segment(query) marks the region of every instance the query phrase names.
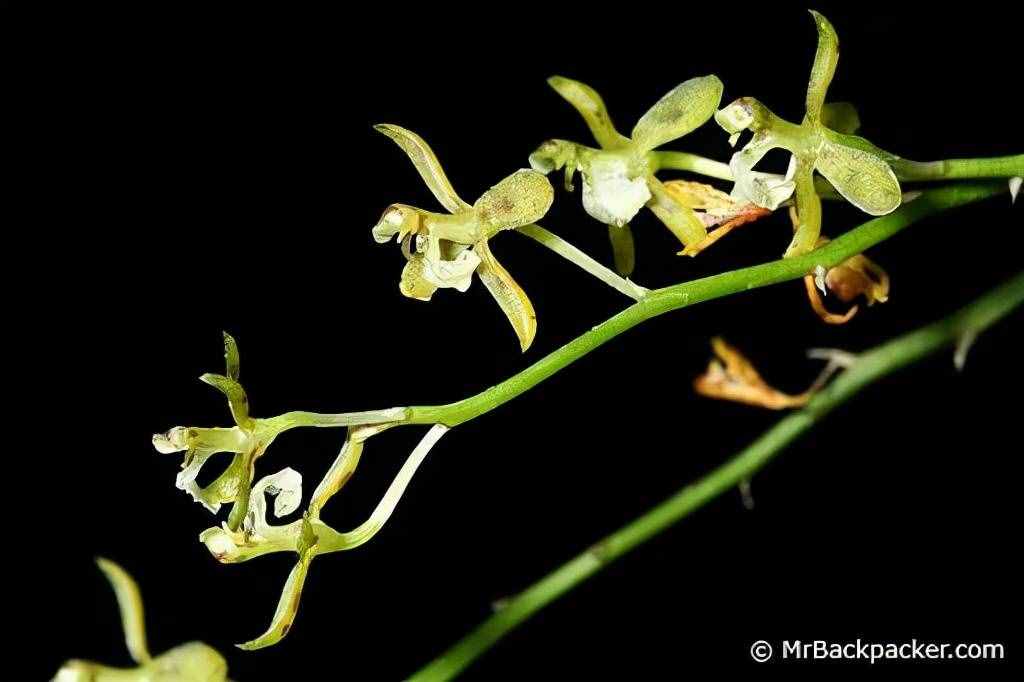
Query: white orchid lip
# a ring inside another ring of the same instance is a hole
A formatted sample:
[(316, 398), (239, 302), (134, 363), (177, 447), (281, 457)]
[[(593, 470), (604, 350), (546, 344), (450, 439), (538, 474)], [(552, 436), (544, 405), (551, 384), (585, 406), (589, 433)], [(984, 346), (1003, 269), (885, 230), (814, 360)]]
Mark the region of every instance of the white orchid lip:
[(587, 213), (601, 222), (620, 227), (630, 221), (652, 197), (646, 178), (641, 174), (631, 178), (629, 161), (625, 157), (615, 154), (595, 153), (582, 165), (583, 185), (583, 204)]

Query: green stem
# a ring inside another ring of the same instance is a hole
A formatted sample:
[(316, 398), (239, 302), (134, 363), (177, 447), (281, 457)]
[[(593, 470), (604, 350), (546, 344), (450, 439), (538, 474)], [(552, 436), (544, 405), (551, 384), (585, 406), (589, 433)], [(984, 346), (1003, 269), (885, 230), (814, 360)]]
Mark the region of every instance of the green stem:
[(956, 159), (928, 162), (919, 162), (900, 159), (890, 162), (898, 178), (903, 181), (934, 181), (960, 179), (1024, 177), (1024, 154), (988, 158)]
[(531, 238), (579, 267), (602, 282), (630, 298), (638, 301), (647, 294), (649, 290), (620, 276), (568, 242), (537, 224), (531, 224), (519, 227), (516, 231)]
[(811, 400), (806, 407), (786, 417), (730, 460), (569, 561), (505, 603), (499, 610), (451, 648), (412, 676), (412, 680), (450, 680), (514, 628), (550, 603), (593, 575), (611, 562), (668, 528), (719, 495), (748, 479), (823, 417), (877, 379), (941, 349), (977, 334), (1005, 316), (1024, 301), (1024, 272), (949, 317), (858, 355), (853, 365)]
[(723, 180), (734, 180), (728, 164), (685, 152), (669, 151), (656, 151), (652, 153), (656, 168), (653, 170), (679, 170), (691, 172)]
[[(910, 182), (927, 182), (962, 179), (1007, 178), (1024, 176), (1024, 154), (1001, 157), (954, 159), (926, 162), (913, 161), (897, 158), (889, 162), (900, 181)], [(669, 151), (652, 151), (656, 170), (682, 170), (722, 180), (734, 180), (731, 171), (727, 164), (689, 153)], [(816, 178), (816, 184), (823, 199), (840, 198), (823, 178)]]
[(651, 291), (641, 300), (505, 381), (474, 396), (447, 405), (410, 407), (408, 424), (442, 424), (451, 427), (479, 416), (520, 395), (583, 356), (636, 325), (659, 315), (698, 303), (757, 288), (800, 278), (814, 271), (816, 266), (832, 267), (890, 237), (916, 221), (946, 209), (971, 203), (1007, 190), (1003, 183), (966, 183), (925, 191), (914, 201), (905, 204), (892, 213), (869, 221), (837, 238), (820, 248), (802, 256), (783, 259)]

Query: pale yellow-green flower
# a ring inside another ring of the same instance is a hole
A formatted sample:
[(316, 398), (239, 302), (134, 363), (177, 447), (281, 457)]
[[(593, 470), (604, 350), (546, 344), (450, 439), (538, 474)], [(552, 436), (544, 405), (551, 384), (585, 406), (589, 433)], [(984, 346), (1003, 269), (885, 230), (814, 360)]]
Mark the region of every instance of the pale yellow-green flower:
[(510, 322), (524, 351), (530, 346), (536, 332), (536, 314), (530, 300), (518, 284), (497, 260), (490, 249), (489, 240), (500, 232), (533, 223), (545, 215), (554, 199), (552, 186), (543, 175), (533, 170), (519, 170), (489, 189), (472, 206), (462, 200), (452, 187), (433, 151), (420, 136), (396, 125), (382, 124), (374, 127), (393, 140), (410, 158), (428, 187), (448, 214), (438, 213), (403, 204), (392, 204), (371, 232), (378, 243), (386, 243), (394, 238), (400, 243), (407, 262), (400, 279), (400, 290), (406, 297), (429, 301), (438, 288), (450, 288), (463, 292), (470, 286), (474, 272), (480, 278)]
[(578, 170), (583, 178), (583, 205), (588, 214), (608, 226), (617, 268), (623, 274), (628, 274), (633, 264), (633, 244), (629, 222), (646, 205), (686, 247), (700, 243), (707, 235), (706, 227), (693, 210), (680, 204), (656, 177), (658, 162), (655, 149), (687, 134), (708, 120), (719, 104), (723, 87), (721, 81), (713, 75), (689, 79), (677, 86), (651, 107), (639, 120), (628, 138), (617, 131), (599, 94), (591, 87), (578, 81), (558, 76), (549, 79), (548, 83), (582, 115), (600, 147), (596, 149), (565, 140), (555, 139), (543, 143), (529, 158), (532, 167), (545, 173), (564, 169), (566, 189), (573, 190), (572, 177)]
[[(871, 215), (882, 215), (893, 211), (901, 203), (901, 188), (890, 163), (898, 158), (851, 134), (860, 126), (856, 111), (847, 103), (825, 104), (825, 98), (838, 62), (838, 38), (832, 26), (824, 16), (811, 10), (818, 32), (818, 45), (807, 90), (805, 118), (799, 125), (781, 119), (756, 99), (746, 97), (738, 99), (715, 114), (716, 121), (730, 136), (730, 143), (735, 144), (743, 131), (749, 130), (754, 134), (742, 150), (733, 155), (730, 165), (735, 181), (733, 196), (773, 210), (793, 194), (797, 213), (797, 228), (785, 255), (789, 257), (800, 255), (814, 248), (821, 230), (821, 201), (814, 184), (814, 170), (818, 171), (849, 202)], [(754, 171), (755, 167), (768, 152), (776, 148), (784, 148), (792, 154), (785, 177)]]

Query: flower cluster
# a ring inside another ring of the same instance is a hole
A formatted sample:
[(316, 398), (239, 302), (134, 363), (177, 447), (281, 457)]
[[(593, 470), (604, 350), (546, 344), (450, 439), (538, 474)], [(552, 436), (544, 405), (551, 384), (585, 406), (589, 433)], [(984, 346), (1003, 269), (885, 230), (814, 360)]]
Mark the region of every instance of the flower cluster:
[[(534, 341), (538, 325), (532, 301), (491, 251), (491, 241), (504, 232), (518, 230), (643, 305), (651, 292), (624, 278), (634, 269), (635, 251), (630, 222), (646, 206), (683, 245), (678, 254), (694, 256), (739, 227), (787, 206), (795, 233), (785, 256), (802, 255), (828, 242), (821, 234), (822, 197), (843, 198), (873, 216), (888, 213), (905, 201), (898, 178), (911, 164), (853, 135), (861, 122), (850, 104), (824, 102), (838, 60), (838, 39), (829, 21), (812, 10), (819, 42), (807, 91), (805, 117), (799, 125), (783, 120), (754, 98), (744, 97), (719, 110), (724, 84), (713, 74), (684, 81), (655, 103), (625, 136), (616, 129), (601, 96), (586, 84), (562, 76), (549, 79), (549, 85), (581, 114), (597, 143), (596, 148), (561, 139), (547, 140), (528, 157), (531, 168), (514, 171), (469, 204), (455, 191), (430, 146), (416, 133), (391, 123), (375, 126), (405, 152), (444, 211), (440, 213), (401, 203), (390, 204), (370, 233), (377, 243), (397, 242), (405, 259), (398, 290), (407, 297), (428, 302), (440, 288), (465, 292), (478, 277), (510, 322), (524, 353)], [(233, 338), (224, 333), (225, 372), (200, 377), (225, 396), (234, 424), (227, 427), (177, 427), (152, 437), (158, 453), (185, 453), (175, 484), (213, 514), (231, 504), (226, 521), (202, 532), (199, 539), (219, 562), (235, 563), (278, 552), (294, 552), (297, 557), (267, 631), (240, 647), (248, 650), (273, 645), (286, 635), (294, 620), (310, 564), (318, 555), (356, 548), (373, 538), (390, 517), (420, 464), (449, 428), (483, 412), (469, 410), (473, 398), (439, 407), (405, 407), (336, 414), (291, 412), (268, 418), (254, 417), (240, 378), (239, 350)], [(320, 518), (324, 507), (353, 477), (369, 440), (392, 427), (417, 424), (429, 427), (365, 522), (341, 533)], [(803, 393), (785, 393), (770, 386), (739, 351), (718, 338), (712, 342), (716, 357), (694, 384), (702, 395), (774, 409), (804, 406), (834, 373), (855, 359), (834, 350), (817, 354), (829, 362), (819, 379)], [(313, 491), (300, 515), (276, 525), (269, 520), (268, 495), (278, 520), (302, 509), (302, 474), (289, 467), (256, 479), (256, 466), (280, 434), (297, 427), (346, 428), (346, 437), (330, 469)], [(805, 285), (813, 310), (826, 322), (839, 325), (852, 318), (859, 306), (838, 314), (827, 309), (821, 296), (829, 293), (846, 304), (861, 297), (870, 305), (889, 298), (889, 275), (861, 253), (835, 266), (806, 272)], [(577, 173), (582, 177), (582, 204), (588, 214), (608, 227), (616, 273), (537, 224), (553, 204), (554, 190), (546, 175), (562, 170), (568, 192)], [(119, 568), (100, 563), (118, 593), (125, 619), (129, 648), (144, 670), (157, 674), (165, 660), (210, 680), (225, 678), (224, 659), (204, 645), (187, 645), (153, 660), (146, 650), (136, 586)], [(726, 164), (661, 148), (701, 126), (713, 116), (735, 147), (742, 132), (751, 131), (751, 139)], [(661, 180), (656, 175), (663, 170), (682, 170), (735, 181), (730, 193), (695, 180)], [(785, 175), (757, 171), (757, 164), (776, 147), (791, 153)], [(230, 462), (210, 484), (198, 485), (199, 471), (220, 453), (231, 454)], [(85, 679), (93, 664), (74, 664), (62, 679)], [(495, 397), (502, 387), (483, 397), (488, 410), (509, 396)], [(804, 272), (802, 261), (788, 261), (794, 277)], [(541, 375), (557, 365), (557, 360), (538, 363)], [(1021, 186), (1019, 177), (1009, 183), (1014, 196)]]

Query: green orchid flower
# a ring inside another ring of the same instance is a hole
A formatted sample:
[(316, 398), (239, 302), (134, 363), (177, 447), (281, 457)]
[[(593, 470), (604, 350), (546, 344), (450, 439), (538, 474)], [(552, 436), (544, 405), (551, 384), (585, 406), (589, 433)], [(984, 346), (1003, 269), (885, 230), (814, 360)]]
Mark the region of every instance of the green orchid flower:
[(253, 501), (241, 529), (233, 530), (227, 524), (205, 530), (199, 537), (214, 557), (223, 563), (235, 563), (278, 552), (295, 552), (299, 557), (285, 584), (270, 624), (262, 635), (239, 646), (243, 650), (255, 650), (276, 644), (287, 635), (297, 615), (302, 591), (311, 562), (317, 555), (354, 549), (366, 543), (380, 531), (390, 517), (416, 471), (432, 448), (449, 429), (440, 423), (431, 428), (412, 452), (367, 520), (350, 531), (340, 533), (320, 519), (321, 510), (328, 500), (342, 488), (354, 472), (362, 454), (366, 440), (393, 425), (383, 424), (350, 428), (342, 449), (326, 475), (313, 493), (303, 518), (282, 526), (271, 525), (266, 518), (265, 493), (274, 496), (274, 515), (280, 517), (297, 509), (302, 495), (301, 476), (290, 468), (260, 480), (253, 490)]
[(97, 564), (113, 588), (118, 602), (127, 647), (132, 658), (139, 666), (132, 668), (116, 668), (89, 661), (75, 659), (67, 661), (55, 675), (54, 682), (217, 682), (227, 681), (227, 664), (223, 656), (213, 648), (201, 642), (190, 642), (176, 647), (156, 657), (151, 656), (147, 647), (143, 605), (138, 585), (126, 571), (114, 562), (98, 557)]
[[(189, 494), (215, 515), (226, 502), (233, 505), (227, 524), (232, 530), (238, 530), (248, 512), (251, 496), (251, 486), (256, 462), (282, 432), (301, 426), (343, 426), (400, 422), (406, 413), (401, 409), (331, 415), (320, 415), (303, 412), (290, 412), (272, 418), (258, 419), (250, 415), (247, 395), (239, 380), (239, 354), (236, 342), (229, 334), (223, 333), (227, 374), (203, 374), (200, 379), (226, 395), (235, 426), (227, 428), (174, 427), (165, 433), (155, 434), (152, 439), (155, 449), (162, 454), (185, 452), (182, 468), (176, 479), (176, 486)], [(207, 487), (200, 487), (196, 481), (201, 468), (217, 453), (233, 453), (231, 464)]]
[(657, 102), (641, 117), (628, 138), (617, 131), (599, 94), (586, 84), (556, 75), (548, 80), (549, 85), (581, 114), (600, 147), (596, 149), (565, 140), (555, 139), (543, 143), (529, 158), (531, 167), (545, 173), (564, 169), (566, 190), (573, 191), (572, 177), (578, 170), (583, 178), (582, 201), (588, 214), (608, 226), (617, 268), (623, 276), (631, 273), (634, 261), (632, 232), (628, 222), (646, 205), (687, 248), (698, 243), (707, 236), (706, 226), (693, 210), (679, 203), (655, 175), (659, 169), (659, 158), (655, 149), (687, 134), (707, 121), (714, 113), (720, 102), (723, 85), (715, 75), (689, 79), (676, 87)]
[(530, 347), (536, 332), (536, 314), (529, 298), (491, 252), (488, 241), (498, 233), (534, 223), (546, 214), (554, 200), (554, 193), (550, 183), (542, 174), (532, 170), (519, 170), (488, 190), (472, 206), (462, 200), (453, 188), (433, 151), (419, 135), (395, 125), (381, 123), (374, 128), (391, 138), (409, 157), (432, 193), (449, 214), (441, 214), (402, 204), (392, 204), (371, 232), (378, 243), (386, 243), (394, 238), (400, 243), (407, 262), (399, 282), (402, 295), (420, 300), (429, 300), (438, 288), (452, 288), (464, 292), (470, 286), (474, 272), (480, 278), (512, 325), (524, 352)]
[[(730, 165), (736, 184), (732, 195), (773, 211), (793, 194), (797, 213), (797, 228), (785, 256), (797, 256), (812, 250), (817, 243), (821, 227), (821, 200), (815, 188), (814, 171), (818, 171), (848, 201), (870, 215), (883, 215), (896, 209), (901, 204), (901, 189), (892, 165), (898, 158), (853, 135), (860, 122), (855, 109), (847, 103), (825, 104), (825, 98), (838, 62), (838, 38), (834, 29), (824, 16), (812, 10), (818, 33), (818, 44), (807, 92), (805, 117), (799, 125), (781, 119), (756, 99), (746, 97), (738, 99), (715, 114), (717, 123), (730, 134), (730, 144), (735, 144), (742, 130), (750, 130), (754, 135), (742, 150), (733, 155)], [(769, 150), (781, 147), (793, 154), (785, 177), (755, 171), (754, 167)]]

